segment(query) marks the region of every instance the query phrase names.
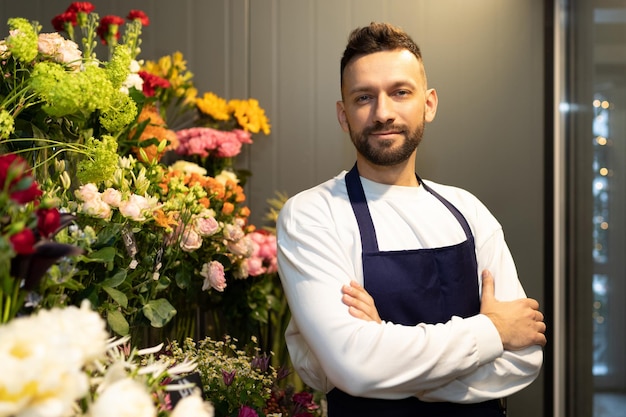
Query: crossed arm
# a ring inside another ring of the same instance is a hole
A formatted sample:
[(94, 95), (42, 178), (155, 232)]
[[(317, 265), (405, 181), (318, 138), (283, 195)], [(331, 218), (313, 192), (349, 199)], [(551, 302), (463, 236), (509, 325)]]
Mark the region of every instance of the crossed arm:
[[(482, 275), (482, 285), (481, 308), (480, 313), (485, 315), (492, 321), (500, 336), (505, 350), (518, 350), (535, 345), (545, 346), (546, 342), (544, 316), (539, 310), (539, 304), (535, 299), (525, 298), (504, 302), (498, 301), (495, 297), (495, 286), (493, 276), (489, 271), (485, 270)], [(350, 314), (355, 317), (367, 321), (382, 323), (373, 299), (361, 285), (352, 280), (351, 284), (342, 286), (342, 302), (348, 306)]]

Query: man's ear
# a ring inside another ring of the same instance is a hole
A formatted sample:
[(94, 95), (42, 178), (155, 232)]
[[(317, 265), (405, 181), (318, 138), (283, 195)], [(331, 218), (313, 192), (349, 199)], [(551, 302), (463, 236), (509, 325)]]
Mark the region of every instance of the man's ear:
[(438, 103), (438, 99), (437, 94), (435, 89), (427, 89), (425, 95), (425, 122), (431, 122), (435, 117)]
[(347, 119), (343, 101), (336, 101), (336, 106), (337, 118), (340, 125), (345, 132), (349, 132), (349, 127)]

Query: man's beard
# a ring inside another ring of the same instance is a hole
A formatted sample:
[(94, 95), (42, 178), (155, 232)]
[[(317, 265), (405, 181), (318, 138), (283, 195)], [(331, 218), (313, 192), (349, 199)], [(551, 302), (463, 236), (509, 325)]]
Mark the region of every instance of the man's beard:
[[(363, 155), (367, 160), (376, 165), (385, 166), (392, 166), (406, 161), (416, 149), (421, 141), (424, 130), (424, 123), (419, 124), (413, 132), (408, 132), (407, 126), (399, 125), (377, 123), (375, 126), (366, 127), (362, 132), (354, 132), (349, 129), (351, 139), (359, 153)], [(390, 149), (395, 143), (395, 140), (369, 140), (369, 135), (379, 132), (388, 130), (393, 130), (402, 134), (405, 138), (401, 145), (394, 149)]]

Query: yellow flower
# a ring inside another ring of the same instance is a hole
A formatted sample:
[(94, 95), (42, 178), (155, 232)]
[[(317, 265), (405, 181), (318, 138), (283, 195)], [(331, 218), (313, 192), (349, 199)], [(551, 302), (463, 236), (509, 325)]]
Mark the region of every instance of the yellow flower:
[(259, 106), (258, 100), (254, 99), (247, 100), (229, 100), (229, 108), (237, 120), (239, 125), (245, 130), (254, 133), (261, 131), (266, 135), (270, 133), (270, 125), (265, 113), (264, 109)]
[(212, 117), (216, 120), (228, 120), (230, 117), (230, 111), (229, 106), (226, 101), (222, 98), (211, 92), (206, 92), (202, 98), (196, 98), (196, 104), (199, 110), (203, 113)]

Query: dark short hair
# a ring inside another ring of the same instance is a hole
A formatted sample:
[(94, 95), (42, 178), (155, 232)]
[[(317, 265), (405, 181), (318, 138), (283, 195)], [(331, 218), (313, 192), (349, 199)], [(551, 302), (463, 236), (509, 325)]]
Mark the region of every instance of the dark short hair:
[(405, 31), (400, 28), (387, 23), (382, 23), (372, 22), (367, 26), (354, 29), (349, 36), (347, 45), (342, 56), (340, 70), (341, 83), (343, 86), (343, 75), (345, 68), (351, 60), (361, 56), (377, 52), (401, 49), (405, 49), (413, 53), (421, 64), (422, 62), (422, 57), (420, 49), (410, 36)]

